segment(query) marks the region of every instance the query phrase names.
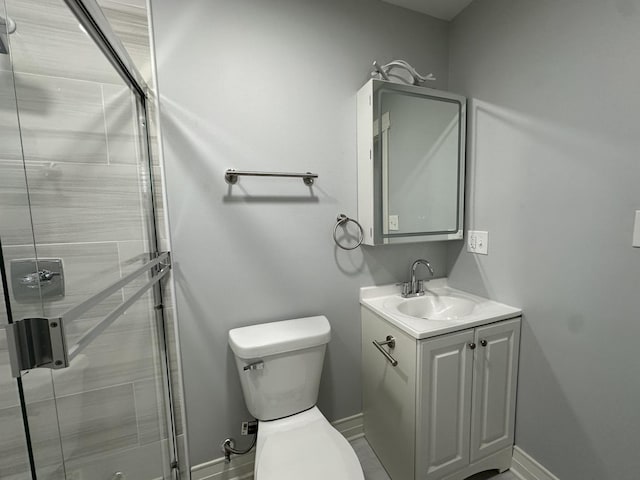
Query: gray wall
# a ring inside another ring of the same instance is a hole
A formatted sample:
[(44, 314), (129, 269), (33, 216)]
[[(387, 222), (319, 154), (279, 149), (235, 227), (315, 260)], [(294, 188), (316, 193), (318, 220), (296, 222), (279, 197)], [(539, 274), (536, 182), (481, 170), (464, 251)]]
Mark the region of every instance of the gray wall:
[[(432, 72), (438, 77), (437, 88), (446, 88), (448, 66), (447, 23), (373, 0), (279, 0), (166, 2), (152, 1), (172, 239), (192, 463), (197, 464), (220, 456), (219, 444), (228, 434), (239, 438), (239, 421), (248, 418), (232, 356), (227, 346), (227, 330), (238, 326), (316, 314), (326, 314), (334, 328), (321, 385), (319, 407), (331, 421), (361, 412), (359, 286), (404, 281), (410, 262), (419, 257), (430, 258), (440, 276), (446, 273), (446, 244), (426, 244), (362, 248), (349, 253), (336, 248), (331, 237), (337, 213), (356, 216), (356, 91), (366, 82), (371, 62), (404, 58), (422, 72)], [(318, 172), (320, 177), (311, 191), (300, 180), (244, 178), (232, 189), (223, 181), (223, 171), (230, 167), (253, 170)]]
[(631, 248), (633, 211), (640, 208), (640, 139), (637, 114), (640, 109), (640, 61), (640, 2), (590, 0), (544, 1), (482, 0), (471, 5), (453, 24), (450, 40), (451, 50), (450, 89), (474, 97), (469, 145), (467, 220), (470, 228), (489, 231), (489, 256), (474, 256), (461, 251), (459, 243), (450, 249), (451, 279), (460, 287), (522, 307), (525, 313), (522, 341), (516, 443), (563, 480), (638, 478), (640, 459), (637, 454), (640, 399), (638, 341), (640, 334), (640, 250)]

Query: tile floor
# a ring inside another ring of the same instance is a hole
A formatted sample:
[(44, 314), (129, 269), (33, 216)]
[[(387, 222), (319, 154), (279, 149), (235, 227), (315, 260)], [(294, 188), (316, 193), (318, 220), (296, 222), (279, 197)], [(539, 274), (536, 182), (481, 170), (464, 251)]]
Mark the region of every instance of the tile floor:
[[(354, 449), (362, 465), (364, 472), (365, 480), (391, 480), (375, 455), (365, 438), (360, 438), (351, 442)], [(470, 477), (466, 480), (519, 480), (513, 473), (508, 471), (501, 474), (494, 472), (484, 472)]]

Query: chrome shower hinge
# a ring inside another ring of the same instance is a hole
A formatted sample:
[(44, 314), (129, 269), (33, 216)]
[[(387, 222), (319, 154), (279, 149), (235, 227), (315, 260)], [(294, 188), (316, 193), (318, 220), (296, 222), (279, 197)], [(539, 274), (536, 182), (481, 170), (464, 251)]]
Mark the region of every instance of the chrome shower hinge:
[(62, 318), (25, 318), (7, 325), (6, 330), (9, 358), (13, 377), (18, 379), (21, 375), (21, 371), (37, 368), (61, 369), (69, 366), (68, 352), (66, 343)]

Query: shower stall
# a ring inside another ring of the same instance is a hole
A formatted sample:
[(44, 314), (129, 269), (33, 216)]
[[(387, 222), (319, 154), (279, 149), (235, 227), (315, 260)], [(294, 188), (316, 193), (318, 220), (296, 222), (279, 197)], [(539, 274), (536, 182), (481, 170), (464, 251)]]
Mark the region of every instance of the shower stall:
[(189, 477), (177, 438), (184, 437), (177, 401), (180, 392), (167, 280), (172, 261), (168, 252), (163, 252), (162, 196), (153, 117), (153, 95), (148, 87), (151, 69), (145, 6), (143, 1), (79, 0), (0, 0), (0, 269), (2, 284), (0, 307), (0, 477), (4, 480), (32, 479), (45, 480), (177, 479)]

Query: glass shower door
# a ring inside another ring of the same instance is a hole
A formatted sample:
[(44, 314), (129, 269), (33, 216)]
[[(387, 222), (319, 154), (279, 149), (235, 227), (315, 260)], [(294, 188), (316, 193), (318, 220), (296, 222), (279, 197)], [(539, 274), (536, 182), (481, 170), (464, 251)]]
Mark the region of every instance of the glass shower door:
[[(13, 26), (8, 22), (4, 3), (0, 3), (0, 284), (2, 288), (0, 306), (0, 478), (13, 480), (29, 478), (33, 471), (33, 456), (30, 442), (25, 399), (25, 378), (13, 378), (10, 365), (7, 326), (26, 313), (20, 304), (13, 305), (4, 256), (4, 242), (20, 245), (26, 256), (35, 259), (36, 252), (31, 223), (31, 215), (24, 167), (13, 76), (8, 50), (8, 35)], [(39, 291), (35, 289), (29, 311), (43, 316), (39, 300)], [(40, 391), (51, 396), (53, 391), (53, 383), (40, 376), (39, 385)], [(50, 445), (51, 452), (57, 452), (57, 459), (61, 461), (60, 443), (53, 441)], [(57, 427), (54, 421), (52, 427)]]
[(150, 281), (150, 274), (132, 275), (154, 258), (150, 168), (137, 97), (117, 73), (62, 0), (5, 0), (4, 25), (13, 29), (1, 35), (6, 52), (1, 57), (3, 125), (0, 146), (0, 225), (7, 307), (0, 321), (9, 322), (8, 309), (14, 320), (48, 318), (68, 347), (70, 364), (24, 370), (17, 381), (10, 377), (6, 355), (1, 357), (0, 432), (4, 449), (0, 449), (0, 478), (30, 478), (32, 469), (38, 479), (68, 479), (99, 480), (115, 478), (142, 479), (171, 478), (172, 436), (167, 390), (164, 335), (155, 313), (157, 300), (150, 289), (136, 298), (137, 292)]

